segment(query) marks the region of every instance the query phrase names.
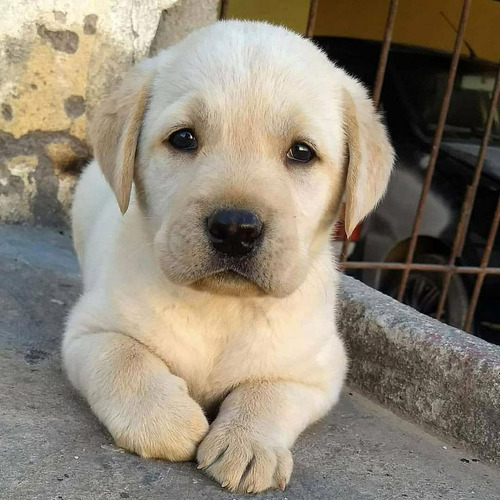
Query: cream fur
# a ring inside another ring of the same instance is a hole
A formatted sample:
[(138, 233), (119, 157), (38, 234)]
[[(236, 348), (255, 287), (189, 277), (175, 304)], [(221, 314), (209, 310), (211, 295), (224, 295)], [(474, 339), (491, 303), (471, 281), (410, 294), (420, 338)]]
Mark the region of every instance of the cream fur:
[[(75, 193), (73, 212), (74, 242), (83, 273), (84, 292), (69, 319), (63, 342), (63, 358), (67, 375), (120, 446), (144, 456), (176, 460), (197, 460), (206, 473), (231, 490), (254, 492), (286, 486), (292, 470), (291, 445), (307, 426), (324, 415), (337, 400), (347, 371), (347, 356), (335, 324), (337, 274), (328, 239), (346, 189), (348, 227), (353, 228), (375, 205), (385, 190), (394, 157), (385, 132), (361, 85), (332, 64), (312, 43), (284, 29), (265, 24), (233, 21), (217, 23), (197, 32), (155, 58), (141, 63), (102, 107), (95, 120), (93, 133), (96, 157), (83, 174)], [(221, 205), (250, 207), (258, 213), (268, 229), (262, 246), (251, 260), (246, 283), (225, 283), (213, 278), (218, 269), (203, 231), (204, 216)], [(163, 143), (172, 130), (188, 126), (194, 129), (201, 145), (196, 154), (173, 151)], [(285, 159), (288, 148), (297, 139), (313, 141), (318, 157), (312, 165), (290, 165)], [(350, 150), (351, 163), (346, 174), (346, 143)], [(218, 414), (209, 428), (206, 414)]]

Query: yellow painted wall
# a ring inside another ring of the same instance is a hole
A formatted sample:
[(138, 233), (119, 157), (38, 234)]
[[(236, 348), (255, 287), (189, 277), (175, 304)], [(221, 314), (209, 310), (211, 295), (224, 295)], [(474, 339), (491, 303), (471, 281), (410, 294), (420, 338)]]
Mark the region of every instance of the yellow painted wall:
[(228, 13), (228, 18), (247, 19), (265, 21), (283, 25), (300, 33), (305, 32), (309, 8), (309, 0), (229, 0)]
[[(451, 51), (454, 43), (456, 34), (443, 17), (442, 12), (457, 29), (463, 4), (460, 0), (400, 0), (394, 29), (393, 42)], [(322, 0), (319, 5), (316, 34), (343, 36), (377, 40), (382, 38), (390, 0)], [(500, 57), (500, 2), (489, 0), (473, 0), (466, 30), (466, 40), (472, 47), (479, 58), (497, 61)], [(463, 53), (469, 54), (464, 47)]]
[[(455, 27), (458, 27), (462, 4), (462, 0), (400, 0), (393, 36), (393, 42), (448, 51), (452, 50), (456, 34), (440, 13), (443, 12)], [(316, 25), (315, 35), (341, 36), (377, 40), (382, 38), (390, 0), (320, 0)], [(265, 20), (285, 25), (299, 32), (305, 31), (310, 0), (229, 0), (229, 17)], [(473, 0), (466, 33), (466, 40), (473, 48), (479, 58), (498, 62), (500, 55), (500, 2), (492, 0)], [(463, 54), (469, 54), (464, 47)]]

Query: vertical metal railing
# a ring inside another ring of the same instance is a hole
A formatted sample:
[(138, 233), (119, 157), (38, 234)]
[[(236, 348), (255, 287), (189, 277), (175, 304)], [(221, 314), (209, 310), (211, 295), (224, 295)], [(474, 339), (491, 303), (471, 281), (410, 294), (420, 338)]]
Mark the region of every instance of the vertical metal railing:
[[(423, 211), (432, 180), (442, 138), (445, 124), (449, 108), (459, 60), (471, 4), (471, 0), (464, 0), (462, 6), (462, 11), (456, 38), (444, 96), (442, 103), (433, 144), (425, 178), (420, 197), (413, 226), (408, 250), (406, 258), (406, 264), (411, 264), (413, 260), (420, 228)], [(403, 271), (397, 295), (397, 300), (402, 301), (410, 271), (408, 268)]]
[[(472, 211), (476, 197), (477, 189), (478, 189), (486, 152), (490, 139), (494, 119), (497, 112), (497, 108), (500, 90), (500, 63), (499, 63), (489, 110), (484, 132), (472, 182), (468, 187), (463, 201), (462, 208), (449, 261), (450, 266), (455, 265), (457, 258), (461, 255), (469, 225)], [(452, 269), (444, 275), (443, 282), (443, 286), (435, 318), (440, 319), (443, 313), (449, 288), (453, 274)]]
[(229, 2), (229, 0), (221, 0), (220, 4), (219, 19), (222, 20), (226, 19), (227, 17)]
[(383, 43), (379, 60), (373, 93), (373, 98), (374, 104), (377, 109), (379, 108), (381, 94), (384, 81), (386, 68), (391, 44), (394, 27), (399, 1), (400, 0), (391, 0), (389, 7), (384, 34)]
[(305, 35), (306, 37), (311, 38), (313, 37), (316, 23), (319, 0), (310, 0), (310, 3)]
[(470, 302), (465, 321), (464, 328), (465, 331), (470, 331), (477, 303), (484, 280), (487, 273), (486, 269), (488, 265), (492, 251), (494, 242), (497, 234), (500, 221), (500, 197), (499, 195), (496, 208), (492, 223), (480, 266), (482, 272), (478, 274)]
[[(399, 0), (391, 0), (389, 6), (388, 15), (387, 15), (382, 46), (380, 55), (374, 84), (373, 97), (374, 104), (377, 110), (380, 104), (380, 98), (383, 86), (389, 53), (392, 41), (392, 37), (395, 23)], [(347, 260), (347, 255), (348, 247), (350, 240), (346, 236), (343, 241), (340, 257), (341, 268), (345, 268), (345, 264)]]

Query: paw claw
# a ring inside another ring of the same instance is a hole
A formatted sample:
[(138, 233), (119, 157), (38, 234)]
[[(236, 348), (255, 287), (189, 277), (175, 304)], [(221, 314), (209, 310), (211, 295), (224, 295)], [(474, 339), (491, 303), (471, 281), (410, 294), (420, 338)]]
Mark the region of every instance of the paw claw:
[(255, 494), (273, 488), (285, 489), (292, 470), (293, 464), (289, 450), (285, 448), (270, 446), (262, 440), (261, 436), (255, 436), (250, 432), (242, 433), (241, 428), (235, 429), (221, 426), (212, 429), (205, 438), (198, 449), (199, 469), (203, 469), (206, 474), (219, 482), (222, 488), (227, 488), (231, 491), (238, 491), (242, 493)]

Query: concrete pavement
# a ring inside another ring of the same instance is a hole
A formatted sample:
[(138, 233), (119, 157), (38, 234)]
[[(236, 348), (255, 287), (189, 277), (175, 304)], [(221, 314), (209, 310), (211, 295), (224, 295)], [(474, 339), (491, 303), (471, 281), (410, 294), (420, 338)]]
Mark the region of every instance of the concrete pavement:
[[(175, 464), (139, 458), (114, 447), (109, 436), (84, 403), (68, 384), (60, 367), (59, 346), (65, 315), (79, 293), (79, 275), (68, 236), (53, 230), (18, 226), (0, 226), (0, 499), (167, 499), (231, 499), (240, 497), (224, 491), (196, 470), (194, 464)], [(443, 442), (347, 388), (340, 403), (327, 417), (304, 434), (294, 448), (295, 468), (291, 483), (285, 492), (270, 492), (260, 496), (266, 499), (303, 500), (434, 499), (463, 500), (467, 499), (496, 500), (500, 497), (500, 471), (450, 443)]]

